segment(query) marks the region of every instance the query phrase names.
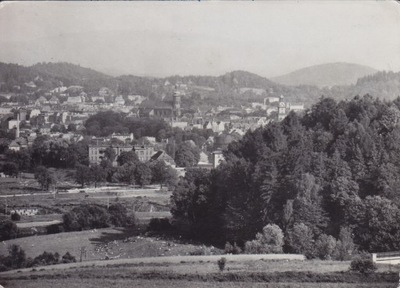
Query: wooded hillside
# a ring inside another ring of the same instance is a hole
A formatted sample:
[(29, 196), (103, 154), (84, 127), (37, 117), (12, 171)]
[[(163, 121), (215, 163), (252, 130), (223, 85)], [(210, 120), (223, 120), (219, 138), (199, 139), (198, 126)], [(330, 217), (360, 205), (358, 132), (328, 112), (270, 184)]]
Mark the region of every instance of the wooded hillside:
[[(354, 240), (360, 250), (375, 251), (400, 250), (400, 145), (400, 99), (390, 102), (384, 102), (366, 96), (347, 101), (337, 102), (329, 98), (321, 99), (303, 118), (291, 113), (283, 122), (270, 124), (253, 132), (248, 132), (240, 141), (231, 143), (224, 153), (226, 162), (211, 172), (195, 170), (189, 171), (176, 189), (172, 197), (174, 220), (195, 238), (222, 243), (228, 241), (241, 244), (252, 239), (268, 224), (276, 224), (283, 230), (285, 237), (293, 233), (294, 226), (305, 225), (312, 242), (322, 235), (330, 235), (338, 239), (341, 229), (351, 229)], [(291, 243), (286, 242), (285, 251), (293, 251)]]

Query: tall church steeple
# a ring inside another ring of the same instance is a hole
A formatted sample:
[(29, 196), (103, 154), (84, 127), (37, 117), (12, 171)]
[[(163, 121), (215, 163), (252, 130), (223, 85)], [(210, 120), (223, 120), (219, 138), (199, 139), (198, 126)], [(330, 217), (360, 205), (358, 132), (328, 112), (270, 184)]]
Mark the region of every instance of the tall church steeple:
[(20, 124), (20, 116), (18, 111), (17, 115), (17, 119), (16, 132), (16, 139), (20, 137), (20, 126), (19, 128)]

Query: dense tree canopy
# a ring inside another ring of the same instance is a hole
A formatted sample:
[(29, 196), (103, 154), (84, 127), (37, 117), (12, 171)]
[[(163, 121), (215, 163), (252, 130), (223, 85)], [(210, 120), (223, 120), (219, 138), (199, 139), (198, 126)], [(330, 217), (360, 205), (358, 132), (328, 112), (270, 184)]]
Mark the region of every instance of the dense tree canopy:
[[(400, 180), (400, 124), (400, 99), (390, 102), (384, 102), (366, 95), (349, 101), (338, 102), (324, 97), (302, 117), (291, 112), (282, 122), (276, 122), (248, 133), (239, 141), (231, 143), (224, 153), (226, 161), (214, 171), (206, 175), (200, 172), (190, 173), (179, 183), (172, 197), (172, 212), (176, 221), (186, 221), (195, 233), (200, 225), (203, 230), (202, 237), (218, 239), (221, 244), (225, 241), (241, 243), (251, 240), (268, 224), (276, 224), (281, 228), (287, 239), (295, 241), (287, 244), (285, 249), (302, 250), (307, 241), (322, 241), (321, 247), (329, 247), (330, 235), (339, 240), (341, 230), (348, 229), (354, 233), (354, 240), (361, 250), (380, 251), (399, 249), (400, 245), (399, 228)], [(209, 228), (202, 224), (214, 222)]]

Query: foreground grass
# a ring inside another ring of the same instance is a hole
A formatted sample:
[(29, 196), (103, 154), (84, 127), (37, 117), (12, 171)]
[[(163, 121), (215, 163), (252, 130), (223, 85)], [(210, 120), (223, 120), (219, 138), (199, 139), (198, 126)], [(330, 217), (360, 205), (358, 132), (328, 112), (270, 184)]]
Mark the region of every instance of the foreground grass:
[(82, 248), (86, 251), (82, 261), (103, 260), (107, 257), (111, 259), (117, 258), (122, 259), (145, 257), (150, 257), (180, 255), (187, 255), (199, 249), (199, 246), (160, 239), (153, 237), (143, 237), (139, 235), (137, 229), (109, 228), (103, 229), (96, 229), (84, 231), (70, 232), (46, 235), (35, 236), (20, 238), (4, 241), (0, 245), (0, 255), (7, 255), (9, 246), (13, 244), (19, 245), (25, 252), (27, 257), (33, 258), (41, 254), (45, 251), (62, 255), (68, 252), (74, 256), (79, 260)]
[[(63, 281), (67, 280), (71, 283), (79, 283), (83, 281), (87, 283), (103, 283), (114, 281), (118, 287), (126, 287), (127, 283), (143, 281), (157, 287), (158, 282), (169, 284), (163, 287), (173, 286), (174, 281), (180, 283), (177, 287), (204, 287), (200, 285), (188, 285), (192, 283), (226, 283), (219, 287), (232, 287), (226, 285), (234, 283), (234, 287), (239, 287), (240, 283), (251, 283), (252, 287), (258, 283), (280, 284), (281, 286), (268, 286), (266, 287), (393, 287), (398, 281), (398, 273), (388, 271), (369, 274), (354, 273), (347, 270), (340, 271), (318, 272), (322, 270), (328, 271), (328, 269), (320, 269), (319, 262), (307, 261), (289, 261), (292, 265), (285, 265), (286, 261), (267, 261), (263, 260), (245, 261), (229, 261), (229, 267), (223, 272), (218, 272), (216, 261), (213, 257), (213, 261), (166, 263), (147, 263), (139, 262), (135, 264), (107, 264), (108, 261), (102, 261), (102, 268), (94, 263), (85, 267), (64, 266), (60, 267), (55, 266), (44, 268), (25, 269), (19, 273), (0, 273), (0, 285), (2, 280), (6, 283), (12, 283), (23, 286), (28, 281), (38, 282), (38, 287), (44, 287), (41, 282), (45, 283), (60, 280), (56, 287), (73, 287), (71, 286), (63, 286)], [(307, 264), (301, 270), (301, 264)], [(110, 286), (92, 286), (96, 287), (112, 287)], [(314, 283), (313, 286), (309, 286), (308, 283)], [(301, 282), (302, 286), (296, 286)], [(282, 286), (284, 283), (290, 286)]]
[(370, 284), (366, 283), (361, 284), (347, 283), (262, 283), (234, 282), (208, 282), (177, 280), (136, 280), (120, 279), (116, 280), (106, 279), (85, 279), (75, 278), (73, 279), (44, 279), (13, 281), (9, 281), (6, 283), (0, 281), (0, 284), (8, 288), (34, 288), (38, 287), (45, 288), (99, 288), (103, 287), (124, 288), (140, 287), (145, 288), (169, 287), (182, 288), (190, 287), (203, 288), (212, 288), (210, 287), (223, 288), (227, 287), (232, 288), (245, 288), (249, 287), (262, 288), (302, 288), (306, 287), (313, 288), (389, 288), (396, 287), (397, 285), (385, 283), (374, 283)]

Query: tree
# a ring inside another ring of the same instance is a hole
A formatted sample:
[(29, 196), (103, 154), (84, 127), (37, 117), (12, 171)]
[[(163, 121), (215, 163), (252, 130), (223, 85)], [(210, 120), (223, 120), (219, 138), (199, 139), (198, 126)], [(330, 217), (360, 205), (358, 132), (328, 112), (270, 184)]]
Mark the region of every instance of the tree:
[(400, 210), (396, 204), (385, 198), (377, 196), (372, 197), (368, 196), (358, 210), (355, 211), (353, 221), (355, 221), (354, 230), (354, 238), (361, 249), (372, 252), (395, 251), (400, 249)]
[(77, 164), (89, 166), (89, 160), (87, 150), (88, 152), (88, 140), (83, 140), (76, 143), (72, 143), (68, 146), (66, 158), (66, 166), (70, 168), (74, 168)]
[(255, 240), (250, 241), (246, 242), (245, 247), (245, 252), (248, 253), (253, 254), (276, 253), (281, 253), (283, 252), (284, 236), (282, 231), (279, 226), (273, 224), (269, 224), (264, 227), (262, 233), (257, 233)]
[(63, 224), (66, 231), (79, 231), (98, 228), (104, 228), (109, 227), (109, 219), (110, 215), (105, 208), (93, 204), (91, 205), (81, 205), (74, 208), (70, 211), (64, 214), (63, 215)]
[(112, 177), (114, 181), (123, 182), (129, 185), (131, 185), (135, 184), (135, 172), (136, 168), (135, 165), (131, 164), (125, 164), (122, 166), (118, 167)]
[(119, 203), (115, 203), (109, 206), (108, 212), (110, 215), (110, 223), (115, 226), (118, 227), (125, 227), (130, 226), (135, 224), (135, 219), (133, 215), (134, 214), (129, 214), (128, 209), (127, 211), (126, 207)]
[(76, 258), (73, 256), (68, 252), (66, 252), (62, 257), (61, 262), (64, 263), (72, 263), (76, 262)]
[[(268, 224), (277, 224), (285, 231), (288, 251), (304, 253), (309, 257), (318, 256), (322, 258), (333, 257), (344, 260), (357, 247), (365, 251), (391, 251), (400, 249), (400, 207), (400, 181), (397, 176), (400, 172), (400, 127), (399, 98), (394, 102), (385, 102), (365, 95), (349, 101), (337, 102), (331, 99), (323, 98), (302, 116), (291, 113), (284, 121), (271, 123), (253, 131), (249, 131), (239, 140), (231, 142), (224, 152), (225, 162), (210, 173), (188, 172), (178, 183), (171, 198), (174, 221), (191, 233), (193, 237), (228, 241), (242, 246), (245, 242), (251, 240)], [(201, 139), (179, 129), (171, 129), (159, 133), (164, 137), (173, 135), (178, 146), (175, 157), (176, 163), (181, 166), (189, 166), (193, 164), (189, 143), (183, 142), (189, 138), (201, 143)], [(339, 232), (347, 226), (355, 235)], [(154, 167), (153, 181), (160, 181)], [(332, 249), (336, 240), (336, 248), (332, 256)]]
[(76, 124), (70, 123), (67, 127), (67, 131), (71, 132), (75, 132), (76, 130)]
[(223, 217), (220, 213), (223, 209), (224, 201), (218, 198), (212, 185), (212, 179), (217, 176), (215, 171), (209, 171), (205, 169), (188, 169), (184, 178), (179, 181), (172, 194), (171, 199), (171, 212), (175, 221), (179, 224), (177, 228), (181, 230), (181, 232), (193, 237), (209, 241), (215, 241), (222, 244), (226, 243), (226, 237), (221, 232)]
[(76, 166), (75, 177), (75, 179), (76, 183), (80, 184), (82, 188), (86, 185), (90, 184), (93, 178), (92, 175), (90, 168), (88, 166), (82, 165), (80, 165), (80, 164)]
[(311, 229), (302, 223), (294, 224), (293, 230), (289, 231), (288, 238), (288, 244), (292, 251), (295, 253), (305, 254), (307, 258), (313, 258), (314, 254), (314, 246), (313, 233)]
[(336, 245), (335, 258), (342, 261), (351, 259), (352, 256), (355, 250), (355, 246), (353, 241), (353, 237), (351, 229), (347, 227), (341, 227), (340, 231), (339, 238)]
[(26, 257), (25, 252), (19, 245), (13, 244), (9, 247), (9, 257), (6, 257), (10, 259), (7, 261), (11, 262), (7, 265), (11, 268), (16, 269), (25, 267), (26, 263)]
[(107, 160), (112, 163), (113, 163), (116, 157), (116, 153), (115, 151), (112, 147), (108, 147), (104, 150), (103, 154), (104, 152), (104, 157), (103, 159)]
[(33, 266), (38, 266), (51, 265), (58, 264), (59, 262), (60, 255), (56, 252), (54, 254), (50, 252), (44, 251), (43, 253), (34, 258), (31, 264)]
[(321, 234), (318, 238), (315, 243), (316, 256), (317, 256), (321, 259), (331, 259), (334, 255), (337, 244), (337, 243), (336, 239), (332, 236), (331, 235)]
[(149, 184), (151, 180), (151, 170), (147, 164), (146, 163), (138, 162), (136, 165), (134, 175), (136, 184), (140, 185), (142, 187)]
[(158, 183), (160, 184), (160, 188), (162, 189), (164, 184), (167, 184), (167, 186), (174, 187), (178, 181), (178, 177), (176, 171), (171, 167), (165, 164), (165, 162), (160, 160), (156, 160), (156, 161), (151, 162), (149, 166), (151, 170), (152, 176), (151, 182), (154, 183)]
[(179, 145), (175, 155), (175, 161), (178, 167), (191, 167), (197, 165), (198, 162), (200, 158), (200, 153), (197, 147), (194, 147), (188, 143), (185, 142)]
[(3, 170), (6, 175), (10, 176), (17, 177), (19, 173), (18, 165), (15, 163), (11, 162), (8, 162), (3, 165)]
[(90, 170), (91, 178), (95, 185), (96, 188), (98, 184), (106, 180), (107, 173), (105, 169), (99, 165), (97, 164), (90, 166)]
[(9, 220), (5, 220), (0, 222), (0, 241), (3, 241), (16, 238), (18, 234), (18, 230), (17, 225), (13, 222)]
[(300, 179), (296, 181), (296, 185), (297, 195), (293, 203), (293, 217), (297, 223), (303, 223), (313, 230), (313, 234), (318, 232), (327, 225), (327, 219), (321, 203), (322, 200), (320, 196), (321, 187), (316, 183), (316, 179), (313, 175), (306, 173), (299, 176)]
[(13, 151), (11, 150), (7, 151), (6, 156), (9, 161), (16, 164), (18, 169), (18, 171), (25, 171), (30, 169), (31, 167), (31, 156), (28, 150), (26, 149), (22, 149), (24, 150), (17, 151)]
[(17, 212), (15, 212), (11, 214), (11, 220), (14, 221), (20, 221), (21, 217)]
[(125, 151), (121, 152), (117, 159), (117, 162), (119, 166), (123, 166), (125, 164), (134, 164), (134, 166), (139, 160), (137, 154), (133, 151)]
[(35, 170), (35, 178), (41, 186), (42, 190), (44, 190), (48, 191), (52, 185), (54, 185), (56, 181), (54, 175), (46, 167), (42, 166), (38, 166)]

